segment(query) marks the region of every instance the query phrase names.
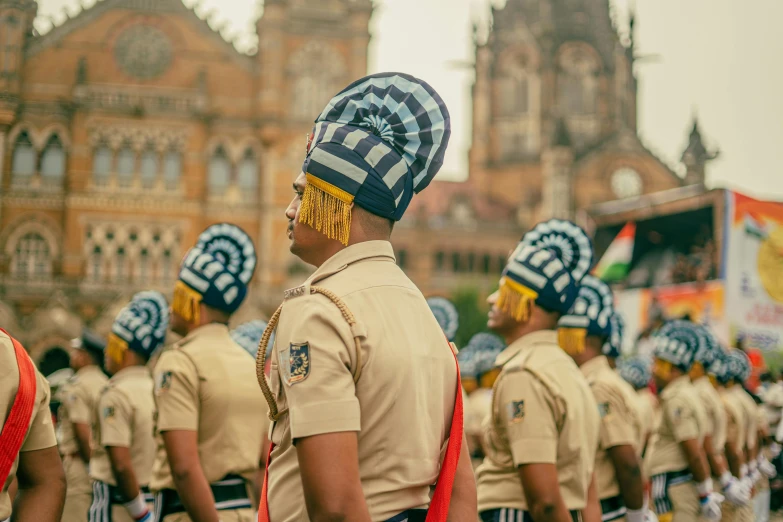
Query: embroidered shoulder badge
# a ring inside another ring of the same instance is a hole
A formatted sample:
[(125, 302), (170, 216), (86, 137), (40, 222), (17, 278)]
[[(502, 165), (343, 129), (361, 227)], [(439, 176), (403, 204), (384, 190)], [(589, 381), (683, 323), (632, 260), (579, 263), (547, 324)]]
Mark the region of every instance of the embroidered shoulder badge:
[(610, 411), (609, 402), (604, 402), (606, 403), (602, 403), (598, 404), (598, 409), (600, 417), (603, 418), (609, 415)]
[(514, 424), (522, 421), (525, 415), (524, 400), (518, 401), (511, 401), (506, 405), (507, 409), (507, 414), (510, 424)]
[(305, 293), (305, 285), (286, 290), (284, 293), (284, 300), (286, 301), (303, 296)]
[(102, 413), (103, 419), (107, 420), (112, 421), (115, 414), (115, 410), (113, 406), (103, 407), (103, 411)]
[(155, 385), (155, 393), (158, 394), (163, 392), (169, 389), (171, 385), (172, 377), (172, 371), (166, 371), (158, 374)]
[[(311, 364), (309, 343), (291, 343), (288, 348), (281, 353), (281, 366), (284, 370), (287, 384), (292, 385), (303, 381), (309, 376), (311, 368)], [(284, 359), (287, 355), (287, 361)]]

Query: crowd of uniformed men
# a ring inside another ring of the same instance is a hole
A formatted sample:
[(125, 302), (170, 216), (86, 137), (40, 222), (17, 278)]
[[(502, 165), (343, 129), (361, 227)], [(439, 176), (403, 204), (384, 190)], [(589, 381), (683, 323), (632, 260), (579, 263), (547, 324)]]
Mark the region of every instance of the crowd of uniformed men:
[[(183, 260), (170, 305), (158, 292), (140, 292), (119, 312), (107, 341), (88, 331), (73, 341), (69, 360), (75, 373), (52, 392), (16, 340), (0, 331), (0, 413), (4, 416), (0, 445), (0, 518), (24, 522), (194, 521), (223, 522), (330, 520), (516, 522), (617, 521), (766, 520), (769, 479), (776, 474), (770, 460), (779, 453), (764, 412), (743, 387), (751, 369), (745, 353), (722, 348), (708, 327), (681, 320), (666, 323), (656, 332), (654, 359), (621, 358), (623, 323), (609, 287), (588, 273), (593, 263), (592, 243), (582, 229), (568, 221), (549, 220), (528, 231), (510, 255), (496, 291), (489, 298), (488, 333), (477, 334), (460, 352), (451, 343), (459, 324), (455, 307), (443, 298), (426, 299), (397, 266), (388, 237), (414, 195), (425, 188), (441, 166), (450, 134), (450, 117), (442, 100), (429, 85), (408, 75), (387, 72), (358, 80), (336, 95), (317, 118), (287, 216), (292, 253), (318, 268), (303, 285), (289, 291), (268, 325), (258, 320), (229, 331), (228, 323), (246, 295), (257, 261), (252, 241), (239, 227), (223, 223), (207, 228)], [(183, 337), (171, 346), (163, 347), (168, 329)], [(49, 400), (59, 404), (53, 422)]]

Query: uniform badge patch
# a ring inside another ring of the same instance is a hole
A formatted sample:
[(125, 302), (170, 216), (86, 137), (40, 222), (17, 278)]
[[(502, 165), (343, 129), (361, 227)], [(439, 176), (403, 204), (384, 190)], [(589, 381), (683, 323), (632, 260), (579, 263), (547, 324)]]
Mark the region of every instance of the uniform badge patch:
[(171, 385), (172, 377), (172, 372), (170, 371), (159, 373), (155, 384), (155, 392), (159, 393), (169, 389)]
[(603, 418), (607, 416), (610, 412), (609, 402), (604, 402), (606, 403), (602, 403), (598, 404), (598, 409), (600, 417)]
[(280, 353), (280, 366), (284, 373), (287, 384), (292, 385), (303, 381), (308, 377), (311, 369), (311, 363), (309, 343), (291, 343), (288, 348)]
[(103, 408), (102, 415), (103, 419), (112, 421), (115, 414), (115, 410), (114, 407), (110, 406)]
[(520, 422), (523, 420), (525, 415), (524, 400), (514, 401), (509, 402), (506, 406), (507, 410), (507, 415), (510, 423), (512, 424)]

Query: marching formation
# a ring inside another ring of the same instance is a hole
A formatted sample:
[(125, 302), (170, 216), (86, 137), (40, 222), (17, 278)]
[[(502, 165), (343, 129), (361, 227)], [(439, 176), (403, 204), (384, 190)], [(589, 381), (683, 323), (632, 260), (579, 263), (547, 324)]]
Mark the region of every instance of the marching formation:
[[(425, 81), (392, 72), (359, 79), (335, 96), (317, 118), (286, 214), (292, 253), (316, 269), (301, 286), (290, 289), (268, 323), (253, 320), (230, 331), (228, 324), (246, 296), (257, 263), (251, 237), (234, 225), (222, 223), (207, 227), (183, 259), (170, 305), (160, 292), (141, 291), (118, 313), (106, 342), (90, 330), (73, 341), (70, 361), (75, 374), (56, 390), (56, 426), (49, 412), (49, 386), (16, 340), (0, 330), (0, 412), (5, 415), (0, 440), (0, 517), (22, 522), (156, 522), (435, 521), (505, 522), (754, 520), (754, 499), (776, 473), (769, 459), (781, 451), (771, 436), (766, 413), (743, 388), (751, 369), (745, 353), (723, 349), (707, 327), (683, 320), (667, 322), (654, 335), (654, 359), (621, 358), (624, 326), (610, 287), (591, 274), (593, 247), (584, 229), (557, 218), (535, 225), (514, 248), (488, 304), (487, 333), (476, 334), (461, 351), (453, 344), (460, 318), (454, 305), (442, 297), (427, 300), (397, 265), (389, 237), (414, 195), (425, 189), (440, 168), (450, 136), (450, 116), (442, 99)], [(164, 348), (168, 330), (181, 339)]]

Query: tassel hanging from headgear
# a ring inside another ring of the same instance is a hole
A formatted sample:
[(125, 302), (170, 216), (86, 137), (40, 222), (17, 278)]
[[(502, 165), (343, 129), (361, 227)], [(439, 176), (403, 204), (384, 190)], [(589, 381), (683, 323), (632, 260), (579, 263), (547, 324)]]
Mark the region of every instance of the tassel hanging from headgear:
[(105, 351), (106, 355), (117, 364), (122, 364), (124, 353), (128, 348), (127, 342), (112, 332), (108, 339)]
[(530, 306), (538, 298), (538, 293), (504, 276), (501, 280), (497, 305), (505, 313), (513, 317), (517, 321), (522, 322), (529, 320)]
[(306, 174), (307, 182), (302, 198), (299, 221), (322, 233), (331, 239), (339, 241), (344, 245), (348, 244), (351, 225), (351, 209), (354, 197), (347, 192), (310, 174)]
[(195, 290), (186, 285), (183, 281), (178, 280), (175, 285), (172, 303), (172, 310), (179, 315), (185, 320), (193, 324), (200, 324), (200, 306), (202, 299), (202, 295)]
[(558, 344), (564, 351), (570, 355), (577, 355), (582, 353), (585, 348), (585, 342), (587, 331), (585, 328), (573, 328), (561, 327), (557, 329), (558, 335)]

